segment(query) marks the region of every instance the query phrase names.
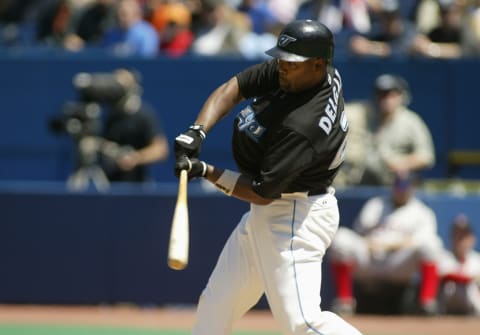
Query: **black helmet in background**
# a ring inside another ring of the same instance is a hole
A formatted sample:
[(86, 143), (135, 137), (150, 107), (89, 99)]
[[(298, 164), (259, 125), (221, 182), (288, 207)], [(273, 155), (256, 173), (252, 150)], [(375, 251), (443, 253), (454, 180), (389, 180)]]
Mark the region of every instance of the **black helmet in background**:
[(266, 51), (266, 54), (278, 59), (293, 62), (302, 62), (311, 58), (321, 58), (325, 59), (331, 64), (333, 59), (334, 45), (334, 40), (332, 32), (324, 25), (318, 21), (310, 20), (296, 20), (286, 25), (279, 35), (276, 46)]
[(409, 105), (411, 102), (411, 97), (410, 88), (408, 82), (402, 76), (388, 73), (385, 73), (380, 75), (375, 79), (374, 84), (374, 89), (375, 93), (387, 92), (392, 91), (396, 91), (400, 92), (403, 96), (403, 102), (405, 106)]

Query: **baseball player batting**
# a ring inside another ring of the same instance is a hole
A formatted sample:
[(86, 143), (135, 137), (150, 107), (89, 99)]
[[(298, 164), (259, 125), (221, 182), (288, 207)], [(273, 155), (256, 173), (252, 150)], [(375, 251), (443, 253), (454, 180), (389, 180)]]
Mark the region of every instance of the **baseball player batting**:
[[(187, 169), (189, 178), (203, 177), (225, 193), (250, 203), (250, 210), (243, 216), (226, 243), (198, 304), (197, 318), (192, 334), (197, 335), (223, 335), (231, 333), (233, 323), (257, 303), (265, 292), (272, 313), (284, 334), (360, 335), (359, 331), (336, 314), (320, 310), (321, 262), (339, 226), (339, 211), (331, 184), (343, 160), (348, 124), (344, 114), (342, 83), (339, 72), (332, 66), (334, 43), (331, 31), (321, 23), (309, 20), (299, 20), (286, 25), (278, 38), (277, 45), (266, 52), (272, 59), (248, 68), (234, 76), (217, 88), (207, 99), (192, 126), (176, 138), (175, 145), (176, 162), (175, 169), (177, 175), (183, 169)], [(234, 122), (232, 143), (234, 157), (240, 172), (219, 168), (199, 160), (201, 144), (210, 130), (243, 99), (252, 99), (250, 104), (238, 114)]]

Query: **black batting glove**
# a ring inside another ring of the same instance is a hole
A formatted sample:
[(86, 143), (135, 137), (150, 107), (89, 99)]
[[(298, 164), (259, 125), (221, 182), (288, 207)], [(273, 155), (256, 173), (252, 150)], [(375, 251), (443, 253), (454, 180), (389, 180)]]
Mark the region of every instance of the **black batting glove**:
[(201, 125), (192, 125), (186, 132), (182, 133), (176, 137), (175, 141), (174, 146), (175, 157), (179, 158), (183, 156), (186, 156), (190, 158), (197, 158), (200, 152), (202, 143), (206, 136), (206, 134)]
[(199, 177), (205, 177), (207, 172), (207, 164), (203, 161), (198, 160), (200, 159), (194, 158), (190, 158), (183, 156), (176, 160), (175, 166), (175, 170), (174, 172), (177, 177), (179, 177), (182, 170), (186, 170), (188, 175), (188, 181)]

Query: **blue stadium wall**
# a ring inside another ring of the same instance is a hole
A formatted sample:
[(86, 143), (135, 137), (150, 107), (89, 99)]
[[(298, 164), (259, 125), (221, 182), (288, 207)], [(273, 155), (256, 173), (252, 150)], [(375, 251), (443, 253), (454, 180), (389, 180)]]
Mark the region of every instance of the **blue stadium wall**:
[[(64, 180), (73, 169), (72, 140), (67, 136), (57, 136), (48, 131), (47, 122), (52, 116), (60, 114), (65, 101), (75, 101), (77, 97), (71, 79), (77, 72), (107, 72), (122, 66), (137, 70), (143, 76), (144, 97), (156, 110), (164, 125), (165, 130), (171, 145), (175, 136), (193, 122), (207, 95), (220, 84), (238, 71), (252, 63), (235, 59), (123, 60), (101, 57), (44, 56), (0, 57), (0, 84), (2, 121), (0, 127), (0, 180)], [(438, 161), (435, 167), (427, 173), (426, 177), (443, 177), (447, 174), (446, 158), (449, 151), (457, 149), (480, 149), (480, 138), (476, 135), (480, 121), (480, 115), (476, 101), (478, 97), (478, 79), (480, 75), (480, 60), (446, 61), (418, 60), (403, 61), (397, 60), (352, 60), (335, 63), (343, 75), (344, 94), (347, 101), (369, 98), (372, 93), (372, 82), (379, 73), (388, 72), (401, 74), (409, 81), (413, 98), (411, 107), (419, 113), (428, 124), (433, 134)], [(214, 129), (210, 134), (203, 151), (204, 158), (214, 163), (233, 167), (230, 152), (230, 122), (236, 111), (222, 121), (223, 125)], [(174, 181), (171, 169), (174, 161), (170, 160), (164, 164), (155, 166), (152, 172), (156, 181)], [(464, 170), (465, 177), (473, 177), (479, 172)]]
[[(233, 59), (123, 60), (106, 58), (41, 55), (16, 57), (2, 56), (0, 60), (1, 123), (0, 140), (0, 303), (59, 303), (88, 304), (132, 302), (143, 305), (194, 304), (204, 285), (225, 240), (248, 206), (244, 203), (209, 190), (198, 183), (191, 184), (189, 195), (191, 226), (190, 264), (184, 272), (172, 271), (166, 265), (167, 244), (177, 185), (172, 173), (173, 159), (154, 167), (152, 173), (158, 184), (151, 188), (118, 187), (103, 195), (93, 191), (73, 193), (66, 191), (64, 181), (73, 170), (72, 138), (52, 134), (47, 127), (49, 118), (60, 113), (64, 102), (77, 99), (71, 78), (78, 72), (106, 72), (121, 67), (136, 69), (143, 76), (144, 98), (157, 110), (171, 144), (174, 137), (193, 121), (204, 100), (211, 91), (230, 76), (252, 63)], [(476, 135), (480, 118), (477, 103), (480, 61), (471, 60), (442, 62), (428, 60), (388, 61), (354, 60), (336, 62), (343, 76), (346, 100), (362, 99), (371, 95), (371, 83), (378, 74), (388, 72), (402, 74), (410, 83), (413, 99), (411, 107), (423, 117), (432, 131), (439, 163), (425, 176), (435, 178), (444, 178), (447, 172), (446, 156), (449, 151), (457, 149), (480, 150), (480, 138)], [(448, 194), (421, 194), (422, 198), (435, 209), (439, 223), (439, 232), (448, 245), (448, 225), (456, 213), (464, 212), (473, 218), (478, 231), (480, 212), (479, 195), (459, 196)], [(232, 114), (208, 135), (202, 154), (205, 159), (225, 167), (233, 167), (229, 144)], [(349, 226), (365, 200), (385, 189), (353, 189), (338, 192), (343, 225)], [(332, 298), (332, 286), (327, 267), (324, 263), (324, 308)], [(478, 178), (478, 169), (460, 171), (467, 178)]]
[[(107, 194), (100, 194), (94, 191), (74, 193), (65, 191), (62, 185), (26, 185), (16, 184), (0, 186), (0, 303), (67, 304), (107, 304), (134, 303), (142, 306), (187, 305), (195, 304), (214, 266), (224, 243), (248, 207), (244, 202), (204, 188), (201, 183), (194, 183), (189, 186), (190, 244), (190, 263), (184, 271), (174, 271), (167, 267), (168, 240), (176, 197), (177, 184), (168, 182), (162, 189), (118, 189)], [(420, 197), (435, 210), (439, 226), (439, 232), (448, 247), (448, 227), (456, 213), (467, 213), (475, 222), (475, 228), (480, 237), (478, 222), (480, 216), (479, 195), (459, 196), (419, 193)], [(382, 189), (367, 189), (346, 190), (337, 192), (341, 214), (341, 225), (350, 226), (362, 205), (371, 196), (389, 191)], [(333, 297), (333, 287), (327, 261), (323, 266), (322, 306), (328, 308)], [(263, 308), (267, 305), (263, 299), (256, 307)]]

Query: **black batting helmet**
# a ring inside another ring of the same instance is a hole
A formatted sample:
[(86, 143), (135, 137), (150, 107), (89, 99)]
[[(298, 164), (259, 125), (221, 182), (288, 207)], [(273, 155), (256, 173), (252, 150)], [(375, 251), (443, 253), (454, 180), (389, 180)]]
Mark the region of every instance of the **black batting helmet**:
[(322, 58), (327, 60), (330, 64), (333, 58), (334, 44), (334, 40), (332, 32), (324, 25), (318, 21), (310, 20), (296, 20), (286, 25), (278, 37), (277, 44), (274, 48), (267, 50), (266, 54), (279, 59), (292, 62), (301, 62), (311, 58)]

